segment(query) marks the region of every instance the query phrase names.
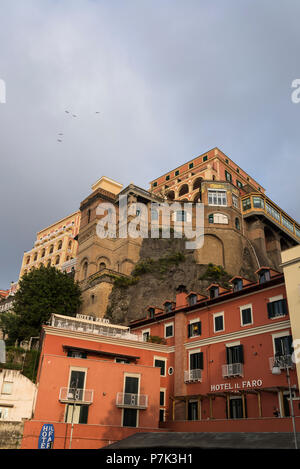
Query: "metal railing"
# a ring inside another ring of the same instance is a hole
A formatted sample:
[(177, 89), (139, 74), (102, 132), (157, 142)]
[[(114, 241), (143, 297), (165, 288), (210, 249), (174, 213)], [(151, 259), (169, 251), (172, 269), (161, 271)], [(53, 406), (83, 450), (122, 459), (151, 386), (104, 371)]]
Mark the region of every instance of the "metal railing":
[(59, 400), (60, 402), (73, 403), (82, 403), (91, 404), (93, 401), (93, 396), (94, 390), (85, 389), (71, 388), (62, 387), (61, 389), (60, 387)]
[(116, 398), (116, 406), (119, 407), (125, 408), (142, 409), (146, 409), (148, 406), (148, 395), (138, 394), (126, 393), (118, 392)]
[(269, 358), (270, 370), (272, 371), (274, 367), (274, 366), (280, 368), (280, 369), (293, 368), (295, 367), (295, 363), (293, 362), (292, 355), (281, 355), (283, 356), (279, 356), (271, 357)]
[(201, 382), (202, 380), (202, 370), (200, 369), (191, 369), (193, 370), (188, 370), (184, 372), (184, 381), (185, 383), (196, 382)]
[(239, 376), (243, 376), (243, 364), (241, 363), (235, 363), (231, 364), (226, 364), (222, 365), (222, 374), (223, 378), (230, 377)]

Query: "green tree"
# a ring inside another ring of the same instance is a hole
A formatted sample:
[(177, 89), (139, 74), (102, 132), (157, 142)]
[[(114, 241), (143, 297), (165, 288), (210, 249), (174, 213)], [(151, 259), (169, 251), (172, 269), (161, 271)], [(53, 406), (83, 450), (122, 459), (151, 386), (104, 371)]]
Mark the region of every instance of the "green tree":
[(18, 290), (14, 298), (13, 312), (5, 314), (0, 316), (0, 327), (9, 337), (9, 343), (20, 342), (39, 335), (41, 330), (41, 326), (47, 322), (53, 313), (70, 316), (74, 316), (78, 310), (81, 303), (81, 292), (79, 286), (71, 276), (58, 270), (54, 267), (46, 267), (42, 266), (38, 269), (35, 269), (24, 275), (20, 281)]

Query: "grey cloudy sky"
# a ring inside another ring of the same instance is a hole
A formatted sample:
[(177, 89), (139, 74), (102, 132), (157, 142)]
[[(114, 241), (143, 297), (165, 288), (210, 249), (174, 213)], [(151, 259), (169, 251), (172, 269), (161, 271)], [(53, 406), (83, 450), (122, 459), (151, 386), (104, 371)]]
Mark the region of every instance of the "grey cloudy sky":
[[(9, 287), (10, 281), (18, 279), (23, 253), (32, 248), (36, 232), (79, 208), (80, 201), (89, 194), (91, 185), (102, 175), (109, 176), (126, 185), (131, 182), (146, 188), (151, 180), (213, 147), (217, 146), (254, 177), (266, 188), (268, 196), (299, 221), (300, 217), (300, 194), (299, 189), (300, 105), (291, 102), (291, 82), (300, 76), (300, 30), (299, 26), (300, 4), (298, 0), (76, 0), (1, 0), (0, 37), (0, 78), (6, 81), (7, 103), (0, 105), (1, 168), (0, 177), (1, 212), (0, 289)], [(64, 132), (63, 143), (57, 142), (57, 134)], [(66, 108), (79, 116), (75, 119), (65, 112)]]

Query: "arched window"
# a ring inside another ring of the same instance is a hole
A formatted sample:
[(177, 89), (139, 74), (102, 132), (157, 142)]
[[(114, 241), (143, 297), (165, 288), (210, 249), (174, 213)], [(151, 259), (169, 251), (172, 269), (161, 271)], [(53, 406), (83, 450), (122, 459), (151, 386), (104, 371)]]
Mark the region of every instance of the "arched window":
[(85, 280), (87, 277), (88, 266), (88, 262), (86, 260), (83, 265), (83, 279)]
[(55, 265), (58, 265), (60, 261), (60, 256), (56, 256)]
[(166, 193), (168, 200), (174, 200), (175, 198), (175, 193), (172, 189), (171, 191), (167, 192), (167, 195)]
[(101, 262), (99, 266), (99, 269), (100, 271), (105, 269), (106, 268), (106, 264), (103, 262)]
[(51, 245), (49, 250), (49, 254), (53, 253), (54, 247), (54, 245)]
[(27, 257), (26, 264), (29, 264), (30, 260), (30, 257)]
[(34, 256), (34, 261), (36, 261), (38, 256), (37, 251)]
[(42, 251), (41, 257), (43, 257), (41, 258), (45, 257), (45, 252), (46, 252), (44, 248)]
[(60, 240), (57, 247), (57, 250), (60, 250), (62, 247), (62, 241)]
[(196, 178), (193, 183), (193, 190), (195, 190), (199, 188), (201, 188), (201, 184), (202, 178), (200, 177), (201, 178)]
[(189, 191), (188, 185), (187, 184), (183, 184), (185, 185), (182, 185), (179, 191), (179, 197), (180, 197), (188, 193)]

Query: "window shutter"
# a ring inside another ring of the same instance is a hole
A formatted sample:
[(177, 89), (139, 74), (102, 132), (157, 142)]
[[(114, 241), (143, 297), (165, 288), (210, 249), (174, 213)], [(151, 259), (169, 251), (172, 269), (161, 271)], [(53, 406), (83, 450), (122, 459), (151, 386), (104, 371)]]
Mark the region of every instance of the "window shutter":
[(274, 310), (272, 302), (268, 302), (270, 303), (267, 303), (268, 314), (268, 318), (271, 319), (274, 315)]
[(188, 337), (191, 337), (192, 335), (192, 324), (189, 324), (188, 327)]
[(236, 362), (240, 363), (244, 363), (244, 362), (243, 345), (239, 345), (238, 347), (237, 345), (237, 351), (238, 361)]
[(199, 369), (203, 370), (203, 352), (200, 352), (199, 355)]

